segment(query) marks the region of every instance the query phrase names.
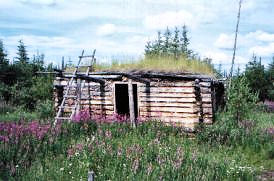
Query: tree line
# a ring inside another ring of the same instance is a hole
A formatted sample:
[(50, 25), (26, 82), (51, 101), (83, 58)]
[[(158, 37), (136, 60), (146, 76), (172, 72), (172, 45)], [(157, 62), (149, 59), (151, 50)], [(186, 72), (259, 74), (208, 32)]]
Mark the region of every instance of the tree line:
[[(174, 31), (172, 31), (167, 27), (164, 33), (158, 30), (158, 35), (156, 39), (151, 41), (147, 41), (145, 48), (145, 58), (163, 58), (168, 57), (174, 58), (174, 62), (175, 61), (182, 57), (190, 61), (196, 59), (207, 63), (212, 66), (217, 77), (218, 78), (228, 78), (226, 71), (222, 72), (222, 67), (221, 63), (217, 69), (212, 65), (212, 59), (208, 58), (201, 60), (197, 53), (189, 48), (190, 42), (188, 35), (188, 30), (186, 24), (180, 29), (177, 27), (174, 28)], [(246, 78), (249, 86), (253, 93), (258, 93), (259, 100), (264, 101), (265, 99), (274, 100), (274, 55), (272, 61), (266, 69), (262, 63), (262, 58), (254, 55), (251, 59), (247, 64), (245, 70), (243, 74)], [(239, 71), (236, 76), (239, 76)]]
[(0, 40), (0, 97), (0, 101), (6, 102), (11, 104), (15, 106), (22, 106), (27, 109), (33, 110), (39, 102), (48, 100), (52, 98), (53, 91), (52, 83), (53, 77), (45, 75), (41, 76), (37, 75), (37, 71), (53, 71), (53, 64), (46, 66), (44, 60), (46, 55), (38, 53), (31, 58), (30, 59), (25, 45), (21, 39), (18, 43), (17, 50), (17, 55), (14, 59), (13, 64), (9, 61), (7, 52), (4, 47), (3, 41)]
[(191, 58), (195, 57), (196, 54), (190, 49), (189, 48), (190, 40), (188, 37), (188, 33), (187, 26), (185, 25), (180, 29), (176, 26), (173, 33), (168, 27), (167, 27), (164, 33), (160, 31), (158, 31), (157, 39), (152, 41), (148, 41), (145, 47), (145, 56), (148, 57), (173, 57), (177, 59), (182, 56), (186, 58)]

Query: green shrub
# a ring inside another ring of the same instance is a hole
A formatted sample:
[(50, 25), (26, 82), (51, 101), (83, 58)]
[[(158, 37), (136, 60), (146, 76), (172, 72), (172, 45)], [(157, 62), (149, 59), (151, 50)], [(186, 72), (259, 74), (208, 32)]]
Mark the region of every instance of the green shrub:
[(223, 112), (218, 112), (216, 119), (216, 123), (210, 127), (202, 127), (199, 129), (198, 140), (201, 142), (207, 142), (213, 145), (226, 144), (224, 145), (234, 146), (241, 145), (250, 147), (256, 150), (260, 149), (262, 144), (269, 142), (269, 136), (262, 133), (262, 130), (256, 128), (257, 120), (249, 119), (254, 117), (253, 115), (256, 108), (257, 95), (252, 93), (248, 85), (245, 77), (238, 77), (232, 81), (230, 89), (226, 92), (227, 97), (225, 109)]
[(47, 100), (43, 101), (42, 103), (42, 101), (38, 101), (36, 109), (36, 111), (38, 114), (41, 120), (42, 119), (48, 119), (53, 117), (55, 113), (54, 110), (54, 105), (53, 101)]

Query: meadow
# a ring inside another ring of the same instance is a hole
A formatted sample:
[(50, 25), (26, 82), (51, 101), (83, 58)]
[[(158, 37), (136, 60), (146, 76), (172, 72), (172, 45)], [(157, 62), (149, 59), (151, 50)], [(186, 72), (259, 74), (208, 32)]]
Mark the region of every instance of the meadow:
[(87, 180), (89, 171), (94, 171), (95, 180), (258, 180), (266, 173), (274, 170), (274, 153), (273, 140), (274, 114), (261, 110), (249, 115), (250, 121), (236, 128), (228, 127), (224, 122), (228, 116), (225, 112), (218, 113), (217, 118), (219, 122), (210, 127), (200, 127), (195, 135), (184, 133), (180, 127), (167, 126), (156, 120), (139, 123), (136, 129), (132, 128), (125, 120), (101, 121), (90, 120), (83, 115), (80, 119), (71, 123), (60, 123), (53, 128), (51, 120), (35, 121), (20, 119), (16, 120), (11, 115), (12, 121), (1, 121), (0, 126), (1, 144), (0, 148), (1, 162), (0, 178), (4, 180)]

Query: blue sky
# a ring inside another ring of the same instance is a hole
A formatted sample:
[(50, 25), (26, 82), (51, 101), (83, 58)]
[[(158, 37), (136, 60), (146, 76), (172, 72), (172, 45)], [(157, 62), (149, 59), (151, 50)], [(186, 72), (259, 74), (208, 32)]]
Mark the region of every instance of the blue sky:
[[(224, 67), (228, 67), (231, 61), (234, 35), (238, 5), (238, 0), (141, 0), (30, 0), (0, 0), (0, 39), (2, 39), (8, 52), (10, 59), (16, 55), (16, 47), (18, 44), (18, 40), (22, 39), (25, 43), (30, 56), (38, 51), (45, 54), (47, 63), (52, 62), (56, 64), (60, 64), (62, 55), (67, 60), (69, 56), (74, 62), (83, 49), (90, 52), (95, 48), (97, 49), (97, 60), (100, 62), (109, 62), (111, 58), (118, 59), (135, 59), (143, 55), (144, 47), (146, 42), (155, 38), (158, 30), (163, 30), (168, 26), (171, 28), (176, 26), (180, 27), (185, 24), (189, 27), (189, 34), (191, 41), (191, 48), (203, 57), (208, 57), (212, 58), (215, 65), (222, 63)], [(242, 67), (249, 61), (253, 53), (263, 57), (263, 63), (268, 64), (274, 54), (274, 0), (243, 0), (241, 20), (239, 30), (239, 39), (236, 59), (236, 63)]]

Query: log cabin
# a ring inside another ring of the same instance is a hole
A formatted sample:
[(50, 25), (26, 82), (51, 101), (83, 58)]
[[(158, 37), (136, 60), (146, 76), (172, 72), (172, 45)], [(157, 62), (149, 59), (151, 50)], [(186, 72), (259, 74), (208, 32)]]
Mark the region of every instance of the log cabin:
[[(111, 116), (115, 114), (129, 116), (131, 120), (162, 120), (164, 123), (182, 126), (188, 131), (193, 132), (198, 124), (212, 124), (214, 120), (214, 114), (222, 103), (223, 99), (224, 87), (222, 83), (218, 81), (213, 77), (204, 75), (184, 73), (145, 71), (111, 72), (107, 71), (105, 72), (91, 72), (87, 75), (79, 73), (74, 75), (70, 73), (62, 74), (64, 73), (57, 74), (54, 84), (54, 90), (55, 106), (57, 111), (64, 98), (66, 90), (69, 89), (64, 105), (63, 112), (72, 113), (70, 106), (78, 104), (81, 107), (78, 109), (89, 109), (91, 115), (104, 117)], [(75, 78), (68, 88), (69, 81)]]

